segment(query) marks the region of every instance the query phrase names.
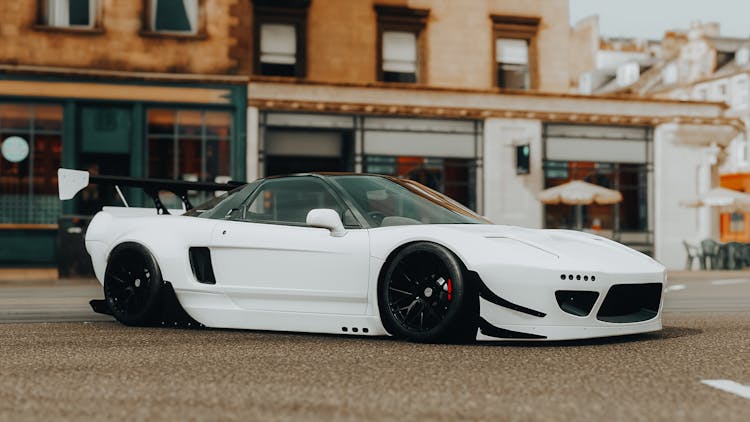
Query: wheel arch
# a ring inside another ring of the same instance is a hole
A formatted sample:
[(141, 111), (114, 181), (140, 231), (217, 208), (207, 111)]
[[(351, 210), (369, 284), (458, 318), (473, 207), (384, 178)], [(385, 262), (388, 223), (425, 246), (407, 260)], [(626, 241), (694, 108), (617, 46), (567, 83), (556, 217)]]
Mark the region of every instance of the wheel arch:
[[(469, 269), (460, 254), (456, 253), (450, 246), (441, 243), (432, 239), (413, 239), (398, 245), (389, 252), (379, 269), (376, 280), (374, 299), (376, 312), (380, 315), (380, 307), (379, 298), (377, 292), (390, 263), (402, 250), (412, 245), (422, 243), (430, 243), (442, 247), (455, 257), (460, 266), (471, 291), (476, 294), (476, 302), (474, 312), (479, 316), (478, 300), (480, 288), (482, 284), (481, 279), (477, 272)], [(391, 330), (384, 321), (381, 321), (385, 330), (392, 335)]]

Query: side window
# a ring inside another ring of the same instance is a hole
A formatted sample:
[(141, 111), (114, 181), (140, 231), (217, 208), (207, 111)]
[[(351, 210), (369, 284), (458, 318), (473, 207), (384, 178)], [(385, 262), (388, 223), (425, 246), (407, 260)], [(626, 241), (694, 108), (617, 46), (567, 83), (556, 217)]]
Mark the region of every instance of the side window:
[(354, 226), (359, 227), (353, 219), (350, 212), (336, 199), (324, 182), (314, 177), (297, 177), (293, 178), (269, 180), (262, 185), (245, 206), (242, 219), (246, 221), (254, 222), (296, 225), (305, 225), (307, 215), (311, 209), (326, 208), (335, 210), (342, 218), (345, 225), (349, 227)]

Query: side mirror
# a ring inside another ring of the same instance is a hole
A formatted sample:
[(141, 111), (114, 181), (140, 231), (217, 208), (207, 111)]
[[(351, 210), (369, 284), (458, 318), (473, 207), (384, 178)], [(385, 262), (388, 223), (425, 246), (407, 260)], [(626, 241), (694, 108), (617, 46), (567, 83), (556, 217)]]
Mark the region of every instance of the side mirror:
[(330, 230), (332, 236), (337, 237), (343, 237), (346, 233), (346, 229), (345, 229), (341, 219), (337, 212), (331, 209), (313, 209), (307, 214), (306, 221), (307, 226), (325, 228)]

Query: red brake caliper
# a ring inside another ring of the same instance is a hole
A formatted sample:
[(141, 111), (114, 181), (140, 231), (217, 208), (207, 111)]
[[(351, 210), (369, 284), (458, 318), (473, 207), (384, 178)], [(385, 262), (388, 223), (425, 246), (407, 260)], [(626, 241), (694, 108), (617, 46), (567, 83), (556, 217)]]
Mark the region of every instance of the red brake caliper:
[(448, 277), (447, 284), (447, 299), (449, 302), (452, 298), (452, 280), (449, 278)]

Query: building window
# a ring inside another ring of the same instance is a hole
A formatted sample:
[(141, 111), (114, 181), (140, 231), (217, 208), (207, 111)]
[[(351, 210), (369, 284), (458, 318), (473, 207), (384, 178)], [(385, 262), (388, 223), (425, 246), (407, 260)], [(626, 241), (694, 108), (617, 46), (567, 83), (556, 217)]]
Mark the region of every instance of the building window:
[(254, 4), (255, 34), (255, 73), (260, 75), (296, 77), (305, 77), (306, 71), (306, 25), (309, 0), (256, 0)]
[[(231, 179), (231, 154), (232, 116), (230, 112), (219, 111), (191, 110), (150, 109), (147, 116), (148, 132), (148, 177), (156, 178), (225, 183)], [(191, 198), (192, 203), (199, 203), (203, 198), (200, 194), (201, 198)]]
[(497, 38), (496, 43), (497, 79), (499, 87), (514, 89), (529, 89), (530, 83), (528, 45), (528, 40), (503, 38)]
[(674, 84), (678, 82), (678, 69), (676, 63), (669, 63), (662, 71), (662, 79), (664, 85), (670, 85)]
[(732, 104), (734, 108), (739, 109), (745, 109), (748, 105), (748, 94), (749, 96), (747, 78), (744, 74), (734, 80), (734, 86), (732, 96)]
[(429, 10), (413, 9), (405, 7), (375, 5), (375, 9), (378, 17), (378, 59), (377, 70), (378, 80), (386, 82), (400, 82), (411, 83), (424, 82), (425, 76), (424, 68), (423, 37)]
[(62, 107), (58, 105), (0, 103), (0, 141), (2, 152), (0, 156), (0, 224), (56, 224), (61, 210), (61, 202), (57, 195), (57, 170), (61, 165), (62, 137)]
[(698, 101), (706, 101), (707, 97), (707, 91), (708, 91), (707, 87), (699, 87), (694, 90), (694, 99)]
[(538, 82), (538, 70), (536, 50), (536, 39), (540, 18), (497, 15), (490, 15), (493, 24), (494, 46), (493, 77), (497, 87), (512, 89), (536, 89)]
[(621, 87), (625, 87), (637, 82), (640, 77), (640, 65), (636, 62), (628, 62), (622, 64), (617, 68), (616, 73), (616, 79), (617, 85)]
[(148, 32), (162, 33), (182, 35), (196, 35), (203, 32), (202, 15), (203, 1), (195, 0), (147, 0)]
[(95, 27), (97, 21), (99, 5), (99, 0), (40, 0), (41, 19), (41, 23), (46, 26), (58, 28), (74, 28), (87, 29)]

